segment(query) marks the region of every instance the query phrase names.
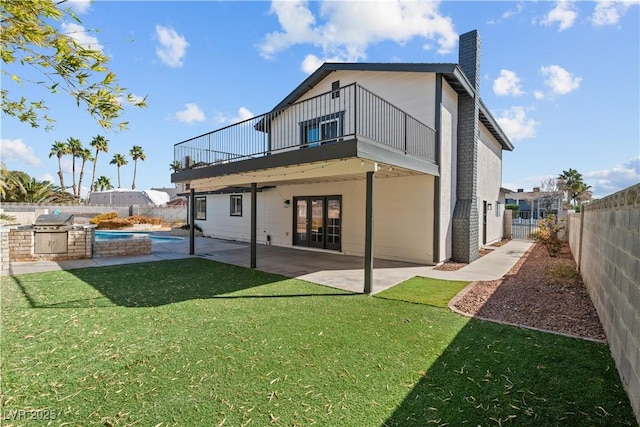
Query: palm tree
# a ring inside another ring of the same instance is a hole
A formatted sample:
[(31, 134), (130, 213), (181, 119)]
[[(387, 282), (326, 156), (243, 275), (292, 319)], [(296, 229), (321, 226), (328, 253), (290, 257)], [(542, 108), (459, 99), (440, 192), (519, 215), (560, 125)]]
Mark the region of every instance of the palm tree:
[(55, 141), (51, 148), (51, 151), (49, 155), (49, 158), (56, 156), (58, 160), (58, 165), (59, 169), (58, 174), (60, 182), (60, 186), (63, 190), (65, 189), (63, 171), (62, 173), (61, 158), (65, 155), (70, 154), (70, 149), (68, 144), (64, 142)]
[(575, 205), (577, 200), (582, 193), (589, 190), (590, 186), (584, 183), (582, 175), (576, 170), (571, 168), (568, 170), (563, 170), (561, 174), (558, 177), (561, 189), (567, 193), (567, 203)]
[(107, 153), (109, 149), (108, 145), (108, 141), (104, 136), (98, 135), (93, 138), (90, 144), (95, 150), (95, 154), (93, 164), (93, 170), (91, 182), (90, 191), (94, 190), (95, 177), (96, 173), (96, 168), (98, 156), (100, 151)]
[(80, 198), (80, 196), (85, 165), (87, 161), (94, 162), (94, 158), (90, 149), (85, 148), (80, 151), (79, 156), (82, 160), (82, 162), (79, 177), (78, 188), (78, 192), (76, 195), (77, 198)]
[(78, 193), (76, 184), (75, 161), (77, 157), (80, 157), (80, 154), (83, 148), (81, 141), (75, 138), (71, 137), (67, 141), (69, 148), (69, 152), (72, 156), (72, 172), (73, 184), (72, 188), (74, 197)]
[(169, 166), (170, 170), (171, 170), (175, 173), (182, 169), (182, 164), (180, 160), (174, 160)]
[(121, 188), (120, 169), (121, 166), (128, 164), (128, 162), (126, 158), (123, 154), (117, 153), (115, 153), (110, 163), (111, 164), (115, 164), (118, 168), (118, 188)]
[(93, 187), (98, 189), (98, 191), (110, 190), (114, 188), (113, 187), (109, 178), (105, 176), (100, 176), (95, 182)]
[(131, 150), (130, 150), (129, 154), (132, 158), (134, 161), (134, 169), (132, 186), (132, 190), (136, 189), (135, 188), (135, 184), (137, 168), (137, 162), (138, 160), (142, 160), (142, 161), (146, 160), (146, 156), (143, 151), (142, 147), (136, 145), (135, 144)]

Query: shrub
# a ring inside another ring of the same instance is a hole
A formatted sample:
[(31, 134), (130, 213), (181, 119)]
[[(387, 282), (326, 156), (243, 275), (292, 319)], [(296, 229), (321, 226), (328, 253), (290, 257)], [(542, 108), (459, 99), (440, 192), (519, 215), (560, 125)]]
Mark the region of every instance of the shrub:
[(135, 216), (131, 216), (127, 218), (130, 222), (132, 224), (142, 224), (161, 225), (162, 223), (162, 219), (153, 217), (148, 217), (137, 215)]
[(126, 228), (131, 226), (131, 223), (125, 218), (115, 218), (113, 219), (109, 219), (100, 221), (97, 225), (97, 229), (115, 230), (120, 229)]
[(582, 280), (580, 273), (571, 265), (563, 263), (548, 265), (545, 269), (545, 283), (550, 286), (565, 287), (576, 286), (580, 284)]
[(105, 219), (98, 222), (98, 229), (120, 229), (130, 227), (136, 224), (140, 224), (161, 225), (163, 221), (159, 218), (155, 218), (142, 216), (132, 216), (125, 218), (119, 218)]
[(108, 212), (110, 213), (106, 213), (100, 214), (90, 219), (90, 223), (93, 224), (99, 224), (101, 221), (110, 220), (114, 219), (118, 217), (118, 214), (115, 212)]
[[(179, 228), (182, 228), (180, 229), (189, 230), (190, 228), (190, 224), (185, 224)], [(194, 229), (201, 232), (203, 231), (201, 227), (197, 224), (195, 224), (194, 227)]]
[(553, 257), (557, 257), (562, 247), (563, 242), (559, 239), (558, 234), (565, 227), (561, 224), (562, 220), (558, 222), (555, 215), (548, 215), (548, 216), (539, 220), (537, 229), (529, 234), (529, 237), (540, 243), (544, 244), (547, 249), (550, 256)]

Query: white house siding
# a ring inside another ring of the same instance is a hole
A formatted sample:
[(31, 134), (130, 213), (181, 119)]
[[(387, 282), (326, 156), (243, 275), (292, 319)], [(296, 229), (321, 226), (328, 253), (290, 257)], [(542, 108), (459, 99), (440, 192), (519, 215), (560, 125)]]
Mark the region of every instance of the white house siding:
[(458, 95), (444, 79), (442, 89), (441, 122), (440, 126), (441, 144), (440, 189), (440, 237), (438, 262), (450, 259), (452, 255), (452, 218), (456, 200), (457, 158), (457, 113)]
[(482, 246), (482, 236), (483, 200), (491, 204), (492, 208), (487, 214), (487, 231), (486, 242), (490, 243), (499, 239), (502, 237), (504, 204), (500, 203), (500, 189), (502, 177), (502, 151), (501, 146), (489, 132), (483, 124), (480, 124), (480, 140), (478, 146), (477, 194), (479, 222), (479, 240), (478, 244)]
[[(433, 232), (433, 177), (425, 175), (375, 179), (374, 256), (378, 258), (430, 264), (432, 260)], [(258, 193), (257, 218), (257, 244), (266, 244), (268, 235), (271, 239), (271, 244), (277, 246), (292, 247), (293, 217), (293, 196), (342, 196), (342, 254), (364, 256), (365, 180), (341, 181), (343, 182), (282, 185)], [(242, 241), (250, 241), (250, 194), (244, 193), (243, 198), (243, 217), (230, 217), (230, 195), (207, 195), (207, 220), (196, 222), (203, 230), (205, 236)], [(291, 204), (285, 207), (284, 200), (290, 200)]]

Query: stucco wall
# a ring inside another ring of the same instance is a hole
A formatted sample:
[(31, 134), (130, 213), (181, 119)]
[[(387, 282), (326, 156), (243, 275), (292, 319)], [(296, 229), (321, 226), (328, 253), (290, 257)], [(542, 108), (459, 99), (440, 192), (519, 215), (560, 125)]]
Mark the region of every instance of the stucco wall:
[(445, 261), (451, 258), (452, 254), (452, 219), (456, 201), (457, 155), (458, 95), (443, 78), (440, 135), (441, 144), (440, 185), (440, 228), (439, 255), (436, 261)]
[[(374, 255), (379, 258), (431, 264), (432, 260), (433, 234), (433, 177), (427, 175), (375, 179), (375, 204)], [(328, 183), (281, 185), (258, 193), (257, 216), (257, 242), (264, 245), (270, 235), (272, 245), (291, 247), (293, 227), (293, 196), (342, 196), (342, 254), (364, 256), (365, 188), (365, 179)], [(195, 222), (202, 227), (205, 236), (244, 241), (250, 240), (250, 194), (244, 193), (242, 197), (243, 205), (243, 217), (230, 217), (230, 195), (207, 195), (207, 220)], [(285, 208), (284, 200), (290, 200), (291, 204)]]
[(623, 383), (628, 393), (637, 418), (640, 422), (640, 183), (632, 187), (591, 203), (583, 208), (582, 214), (569, 214), (569, 242), (584, 281), (598, 314), (606, 334), (610, 349)]
[(501, 239), (503, 230), (503, 220), (504, 204), (500, 204), (500, 189), (502, 178), (502, 150), (500, 145), (496, 140), (488, 131), (484, 125), (480, 122), (480, 135), (478, 147), (477, 193), (477, 205), (479, 222), (478, 243), (480, 247), (483, 243), (483, 219), (484, 201), (491, 205), (491, 209), (487, 211), (486, 244)]

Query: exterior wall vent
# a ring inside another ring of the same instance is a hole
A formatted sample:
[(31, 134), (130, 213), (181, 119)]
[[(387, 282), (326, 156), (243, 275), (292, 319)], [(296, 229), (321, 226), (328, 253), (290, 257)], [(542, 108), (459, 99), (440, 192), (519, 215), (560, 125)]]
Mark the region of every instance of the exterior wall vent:
[(333, 82), (332, 83), (331, 87), (332, 95), (331, 93), (332, 99), (334, 99), (340, 97), (340, 81), (338, 80)]

